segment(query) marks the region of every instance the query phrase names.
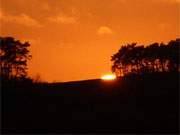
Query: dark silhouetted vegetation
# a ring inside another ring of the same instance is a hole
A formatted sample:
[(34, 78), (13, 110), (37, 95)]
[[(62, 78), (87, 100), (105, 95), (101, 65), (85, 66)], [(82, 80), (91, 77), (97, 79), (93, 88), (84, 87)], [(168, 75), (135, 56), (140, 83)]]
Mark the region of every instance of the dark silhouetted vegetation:
[(119, 53), (114, 54), (112, 57), (111, 61), (113, 62), (112, 71), (116, 73), (117, 76), (122, 76), (132, 74), (141, 74), (145, 73), (162, 72), (167, 72), (178, 71), (180, 67), (179, 64), (179, 57), (180, 43), (180, 39), (170, 41), (168, 44), (160, 43), (154, 43), (145, 47), (144, 45), (137, 45), (136, 43), (128, 44), (124, 46), (122, 46), (118, 52)]
[[(111, 81), (106, 81), (98, 79), (63, 83), (40, 83), (40, 76), (37, 76), (33, 81), (27, 77), (27, 61), (31, 57), (28, 50), (29, 44), (14, 40), (14, 38), (1, 38), (0, 53), (2, 61), (1, 62), (1, 77), (7, 78), (1, 80), (2, 100), (2, 133), (19, 133), (23, 134), (30, 133), (51, 133), (49, 134), (58, 133), (159, 133), (163, 134), (167, 133), (171, 134), (178, 133), (178, 124), (179, 116), (178, 112), (179, 102), (179, 87), (178, 83), (179, 79), (179, 58), (179, 39), (171, 41), (166, 45), (156, 43), (146, 47), (133, 44), (122, 47), (117, 54), (112, 57), (114, 64), (112, 68), (114, 73), (115, 71), (119, 77), (115, 80)], [(119, 76), (124, 75), (123, 78)]]
[(179, 117), (178, 108), (179, 107), (178, 100), (178, 73), (166, 73), (156, 73), (147, 75), (132, 77), (120, 78), (117, 80), (108, 82), (100, 80), (89, 80), (77, 82), (42, 84), (31, 84), (26, 83), (16, 84), (9, 84), (3, 87), (2, 123), (3, 129), (3, 133), (60, 133), (159, 133), (163, 134), (167, 133), (171, 134), (178, 133), (178, 121)]
[(31, 56), (29, 53), (28, 47), (31, 45), (27, 42), (23, 43), (18, 40), (16, 40), (12, 37), (0, 37), (0, 64), (1, 68), (0, 73), (0, 77), (8, 79), (12, 79), (14, 78), (16, 79), (21, 78), (25, 78), (27, 75), (27, 61), (30, 60)]

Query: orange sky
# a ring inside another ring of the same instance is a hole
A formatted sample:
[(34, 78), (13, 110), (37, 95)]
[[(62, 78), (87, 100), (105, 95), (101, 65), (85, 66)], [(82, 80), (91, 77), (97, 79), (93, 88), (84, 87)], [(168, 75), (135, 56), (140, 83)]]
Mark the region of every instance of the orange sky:
[(34, 77), (38, 74), (41, 76), (42, 80), (51, 82), (54, 81), (67, 81), (88, 79), (99, 78), (101, 75), (111, 71), (111, 67), (110, 56), (118, 51), (121, 45), (126, 43), (137, 42), (140, 44), (146, 44), (154, 42), (165, 42), (180, 37), (179, 26), (180, 13), (179, 6), (179, 0), (1, 0), (0, 15), (0, 21), (1, 27), (0, 34), (3, 36), (12, 36), (23, 41), (29, 41), (31, 44), (31, 51), (33, 58), (29, 64), (29, 75)]

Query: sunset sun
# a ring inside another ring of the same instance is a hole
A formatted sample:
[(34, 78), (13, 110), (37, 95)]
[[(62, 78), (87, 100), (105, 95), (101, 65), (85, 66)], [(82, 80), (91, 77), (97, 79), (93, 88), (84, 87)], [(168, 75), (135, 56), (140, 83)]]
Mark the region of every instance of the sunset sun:
[(115, 80), (116, 78), (116, 76), (112, 74), (108, 74), (104, 75), (100, 78), (103, 80)]

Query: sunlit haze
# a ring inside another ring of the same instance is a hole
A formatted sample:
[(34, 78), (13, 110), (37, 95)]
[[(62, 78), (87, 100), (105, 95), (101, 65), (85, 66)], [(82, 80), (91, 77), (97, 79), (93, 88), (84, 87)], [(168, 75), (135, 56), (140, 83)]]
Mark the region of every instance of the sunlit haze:
[(111, 64), (110, 59), (113, 54), (117, 52), (121, 45), (128, 43), (136, 42), (139, 44), (148, 44), (154, 42), (167, 42), (172, 39), (175, 39), (180, 36), (179, 27), (179, 0), (1, 0), (0, 15), (0, 22), (1, 26), (0, 33), (1, 36), (11, 36), (22, 41), (29, 41), (31, 45), (32, 60), (28, 63), (28, 74), (33, 77), (41, 76), (42, 80), (51, 82), (56, 81), (69, 81), (91, 79), (99, 78), (104, 73), (111, 72)]

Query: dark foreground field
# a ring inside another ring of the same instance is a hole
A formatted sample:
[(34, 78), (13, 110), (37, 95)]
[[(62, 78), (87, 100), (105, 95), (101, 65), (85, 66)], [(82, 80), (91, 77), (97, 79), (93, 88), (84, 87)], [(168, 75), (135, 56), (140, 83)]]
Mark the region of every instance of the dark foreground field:
[(168, 134), (178, 133), (178, 101), (179, 97), (178, 86), (178, 73), (158, 73), (160, 74), (147, 75), (122, 78), (115, 81), (90, 80), (77, 82), (46, 84), (37, 84), (25, 83), (15, 84), (12, 82), (3, 82), (2, 85), (3, 113), (2, 117), (3, 131), (5, 133), (170, 133)]

